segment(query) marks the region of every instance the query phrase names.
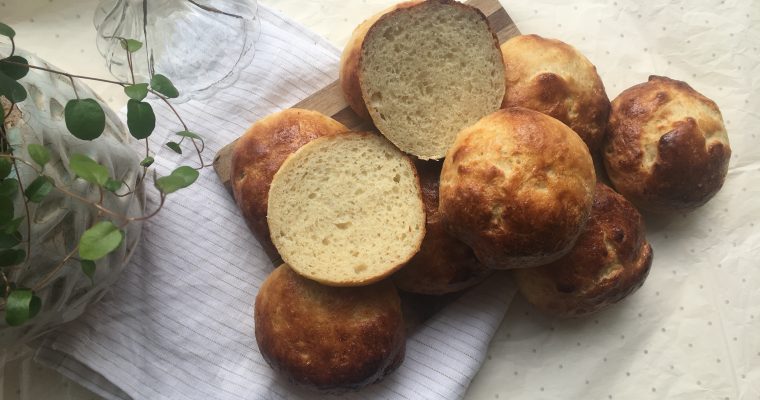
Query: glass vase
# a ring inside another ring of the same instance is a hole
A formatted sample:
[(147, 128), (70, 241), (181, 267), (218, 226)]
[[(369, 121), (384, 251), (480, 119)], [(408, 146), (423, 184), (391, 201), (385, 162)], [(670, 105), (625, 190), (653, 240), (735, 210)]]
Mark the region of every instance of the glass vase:
[(105, 59), (108, 69), (118, 79), (125, 82), (132, 82), (126, 51), (122, 46), (122, 39), (134, 39), (143, 43), (142, 47), (131, 56), (136, 82), (148, 82), (153, 75), (158, 73), (169, 77), (180, 92), (179, 102), (194, 98), (205, 98), (236, 81), (241, 70), (251, 63), (254, 52), (254, 45), (260, 32), (256, 0), (101, 0), (95, 12), (94, 23), (97, 30), (97, 47)]

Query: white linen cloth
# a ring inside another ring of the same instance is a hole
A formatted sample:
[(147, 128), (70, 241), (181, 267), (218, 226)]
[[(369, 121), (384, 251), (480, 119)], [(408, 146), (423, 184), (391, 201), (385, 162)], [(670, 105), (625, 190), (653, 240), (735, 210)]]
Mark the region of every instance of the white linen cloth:
[[(146, 224), (143, 241), (128, 268), (108, 295), (78, 320), (51, 334), (34, 358), (108, 399), (246, 399), (313, 398), (315, 394), (293, 388), (266, 365), (256, 346), (253, 330), (252, 306), (258, 287), (271, 271), (270, 264), (243, 221), (232, 198), (210, 168), (203, 170), (196, 184), (169, 197), (165, 209)], [(262, 29), (254, 60), (235, 85), (202, 102), (192, 101), (176, 106), (192, 130), (204, 136), (207, 145), (206, 158), (239, 136), (253, 121), (298, 102), (338, 78), (339, 51), (322, 39), (263, 6), (260, 11)], [(452, 303), (420, 326), (408, 339), (406, 358), (401, 368), (380, 383), (355, 394), (341, 396), (346, 399), (460, 399), (485, 358), (489, 342), (496, 331), (514, 293), (513, 285), (499, 274)], [(192, 155), (178, 156), (164, 147), (155, 155), (158, 174), (166, 174), (178, 164), (198, 163)], [(154, 103), (160, 117), (153, 146), (166, 142), (179, 128), (164, 106)], [(157, 205), (153, 197), (149, 210)]]

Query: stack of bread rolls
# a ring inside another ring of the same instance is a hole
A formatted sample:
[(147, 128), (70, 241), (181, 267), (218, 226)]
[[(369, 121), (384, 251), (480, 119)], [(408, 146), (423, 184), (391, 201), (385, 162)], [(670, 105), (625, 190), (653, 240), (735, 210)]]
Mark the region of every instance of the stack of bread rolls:
[(562, 318), (589, 315), (625, 298), (642, 285), (651, 267), (653, 254), (639, 210), (663, 213), (691, 210), (707, 202), (722, 187), (731, 153), (718, 106), (683, 82), (658, 76), (625, 91), (610, 103), (595, 66), (571, 45), (534, 35), (518, 36), (500, 46), (484, 15), (475, 8), (450, 0), (403, 2), (367, 20), (356, 29), (342, 56), (340, 78), (346, 101), (357, 114), (371, 121), (377, 131), (353, 132), (338, 122), (315, 111), (288, 109), (258, 121), (238, 140), (232, 156), (231, 179), (234, 196), (259, 243), (284, 261), (261, 286), (255, 302), (255, 334), (260, 351), (269, 364), (297, 384), (330, 392), (359, 389), (380, 379), (402, 364), (406, 334), (398, 290), (425, 295), (443, 295), (473, 287), (492, 273), (509, 270), (525, 298), (539, 310)]

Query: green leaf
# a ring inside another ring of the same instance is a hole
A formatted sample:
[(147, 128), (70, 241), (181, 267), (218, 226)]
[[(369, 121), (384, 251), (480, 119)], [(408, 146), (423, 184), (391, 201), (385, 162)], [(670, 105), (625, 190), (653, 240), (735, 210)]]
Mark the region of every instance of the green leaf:
[(5, 321), (10, 326), (19, 326), (35, 316), (41, 310), (41, 299), (30, 289), (14, 289), (9, 294), (6, 301), (6, 310)]
[(26, 256), (26, 252), (21, 249), (7, 249), (0, 251), (0, 267), (4, 267), (13, 266), (21, 263), (25, 261)]
[(17, 231), (21, 223), (24, 219), (24, 215), (19, 217), (11, 220), (5, 223), (0, 224), (0, 232), (8, 234), (11, 234)]
[[(26, 76), (29, 70), (27, 58), (15, 55), (10, 57), (0, 60), (0, 72), (2, 72), (12, 79), (17, 80), (21, 79)], [(26, 65), (19, 65), (7, 63), (10, 62)]]
[(166, 143), (166, 146), (171, 149), (176, 153), (178, 154), (182, 154), (182, 151), (179, 144), (176, 142), (171, 141)]
[(147, 96), (148, 92), (148, 83), (138, 83), (140, 84), (135, 84), (124, 87), (124, 91), (127, 96), (134, 100), (141, 101)]
[(11, 172), (12, 170), (13, 165), (12, 161), (8, 158), (2, 157), (0, 157), (0, 179), (7, 177)]
[(90, 260), (81, 260), (81, 267), (83, 272), (90, 280), (93, 285), (94, 285), (94, 273), (95, 275), (96, 266), (95, 262)]
[(82, 154), (73, 154), (70, 159), (69, 163), (70, 167), (75, 173), (79, 177), (86, 181), (103, 187), (107, 182), (109, 178), (109, 174), (107, 168), (103, 166), (94, 160), (87, 156)]
[(101, 106), (93, 99), (74, 99), (67, 102), (64, 110), (64, 114), (66, 125), (69, 131), (76, 137), (83, 140), (92, 140), (99, 137), (103, 133), (105, 126), (105, 114)]
[(14, 247), (20, 243), (22, 238), (20, 233), (17, 231), (13, 233), (0, 233), (0, 249), (8, 249)]
[(12, 39), (15, 37), (15, 31), (9, 26), (5, 24), (0, 22), (0, 36), (4, 36), (9, 38)]
[(175, 98), (179, 96), (179, 92), (170, 80), (166, 76), (159, 74), (155, 74), (151, 79), (150, 85), (152, 89), (162, 94), (168, 98)]
[(123, 233), (110, 221), (101, 221), (96, 224), (84, 232), (79, 242), (79, 255), (82, 260), (97, 260), (104, 257), (111, 252), (118, 248), (123, 239)]
[(39, 176), (27, 187), (24, 193), (27, 198), (29, 202), (37, 203), (43, 200), (50, 192), (54, 187), (52, 179), (46, 176)]
[(0, 197), (7, 197), (13, 199), (18, 191), (19, 185), (17, 180), (13, 178), (5, 178), (0, 184)]
[(127, 105), (127, 124), (131, 135), (137, 139), (144, 139), (150, 136), (155, 127), (155, 116), (151, 105), (148, 103), (130, 99)]
[(182, 132), (177, 132), (176, 135), (177, 135), (194, 139), (200, 140), (202, 141), (203, 140), (201, 136), (193, 132), (187, 131), (180, 131)]
[(111, 192), (115, 192), (121, 188), (123, 183), (120, 181), (113, 180), (109, 178), (104, 186), (105, 189)]
[(147, 168), (148, 167), (153, 164), (155, 158), (148, 156), (147, 157), (143, 159), (140, 163), (140, 165)]
[(13, 219), (14, 213), (14, 204), (10, 197), (0, 197), (0, 224), (4, 224), (9, 222)]
[(8, 38), (13, 39), (14, 36), (16, 36), (16, 31), (14, 31), (10, 26), (3, 24), (5, 23), (0, 22), (0, 36), (4, 36)]
[(4, 96), (9, 100), (14, 103), (20, 103), (26, 99), (27, 95), (25, 88), (14, 79), (10, 77), (1, 71), (0, 72), (0, 95)]
[(50, 152), (43, 146), (39, 144), (33, 143), (27, 146), (27, 150), (30, 156), (36, 163), (42, 167), (50, 160)]
[(143, 44), (139, 40), (120, 38), (119, 37), (122, 48), (130, 52), (130, 53), (134, 53), (135, 52), (141, 48)]
[(189, 186), (196, 181), (199, 175), (199, 172), (191, 167), (187, 166), (181, 166), (173, 171), (170, 175), (156, 179), (156, 187), (163, 193), (168, 194)]

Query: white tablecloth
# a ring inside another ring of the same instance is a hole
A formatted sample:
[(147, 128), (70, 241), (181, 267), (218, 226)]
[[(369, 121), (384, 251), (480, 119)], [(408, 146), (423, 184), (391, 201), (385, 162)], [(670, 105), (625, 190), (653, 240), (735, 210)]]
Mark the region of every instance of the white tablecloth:
[[(644, 287), (628, 300), (594, 317), (572, 321), (560, 321), (541, 317), (520, 299), (513, 303), (489, 349), (487, 360), (470, 388), (467, 398), (553, 399), (568, 398), (604, 399), (672, 398), (677, 399), (756, 399), (760, 392), (760, 294), (760, 273), (755, 269), (760, 252), (760, 179), (760, 78), (760, 3), (731, 1), (688, 2), (681, 0), (651, 2), (542, 0), (503, 3), (522, 32), (558, 38), (578, 47), (596, 64), (611, 97), (654, 74), (685, 80), (699, 91), (715, 100), (723, 112), (733, 149), (729, 176), (723, 190), (707, 205), (696, 212), (665, 219), (648, 219), (648, 236), (656, 252), (652, 272)], [(90, 18), (93, 1), (35, 1), (5, 0), (0, 3), (0, 19), (13, 25), (28, 48), (66, 69), (105, 75), (94, 51)], [(393, 2), (374, 0), (360, 2), (273, 0), (265, 2), (315, 30), (336, 45), (341, 47), (358, 21)], [(27, 376), (19, 381), (28, 398), (61, 398), (70, 389), (41, 392), (41, 384)], [(102, 90), (116, 104), (123, 104), (117, 89)], [(12, 395), (17, 381), (6, 376), (4, 394)], [(74, 389), (73, 398), (84, 398), (81, 392)]]

